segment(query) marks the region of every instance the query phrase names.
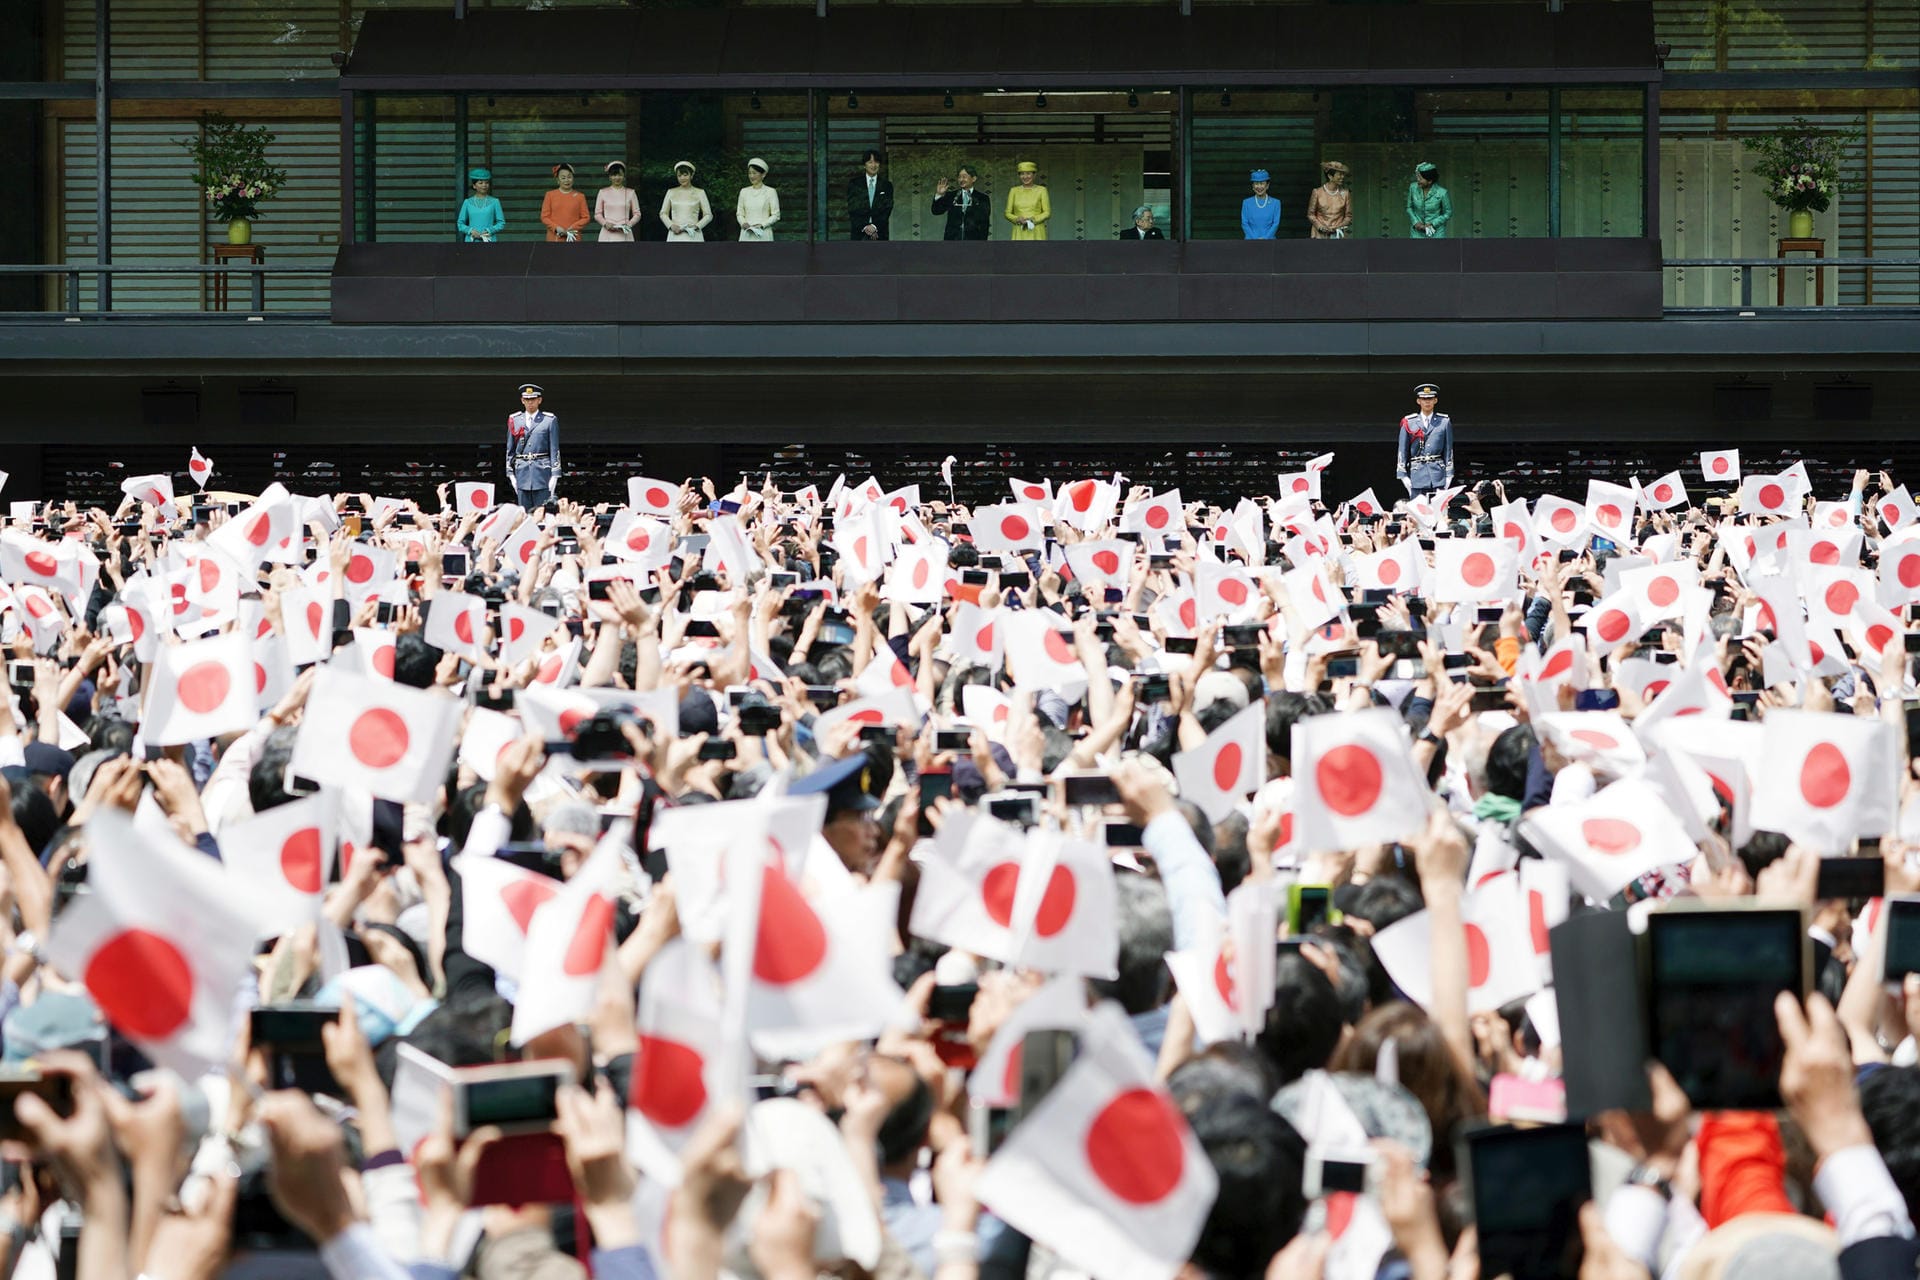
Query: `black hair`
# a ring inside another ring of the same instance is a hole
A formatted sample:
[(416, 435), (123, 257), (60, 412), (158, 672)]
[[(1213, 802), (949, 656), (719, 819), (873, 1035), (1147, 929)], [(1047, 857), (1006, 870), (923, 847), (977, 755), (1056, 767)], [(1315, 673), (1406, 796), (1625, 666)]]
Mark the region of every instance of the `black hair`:
[(870, 159), (884, 163), (884, 155), (877, 149), (870, 148), (863, 151), (861, 155), (861, 163), (864, 165)]
[(42, 855), (63, 825), (50, 797), (38, 786), (28, 781), (11, 786), (11, 808), (12, 818), (36, 856)]
[(1213, 1166), (1220, 1187), (1190, 1258), (1200, 1271), (1216, 1280), (1257, 1280), (1265, 1275), (1272, 1258), (1298, 1233), (1307, 1208), (1302, 1187), (1306, 1143), (1287, 1121), (1258, 1099), (1236, 1091), (1202, 1099), (1188, 1116), (1194, 1134)]
[[(465, 847), (473, 820), (485, 804), (487, 784), (477, 783), (454, 794), (445, 814), (447, 834), (452, 846), (456, 850)], [(535, 839), (537, 829), (531, 811), (523, 800), (511, 816), (509, 841), (518, 843)]]
[[(1318, 697), (1292, 692), (1283, 691), (1270, 694), (1267, 699), (1266, 722), (1266, 740), (1269, 753), (1282, 760), (1290, 760), (1292, 728), (1301, 718), (1320, 713), (1328, 708)], [(1288, 772), (1281, 772), (1276, 776), (1288, 776)]]
[(1342, 1026), (1342, 1013), (1338, 994), (1325, 974), (1297, 954), (1280, 955), (1276, 969), (1274, 1002), (1254, 1043), (1279, 1072), (1283, 1084), (1292, 1082), (1307, 1071), (1326, 1066), (1338, 1044)]
[(1129, 1015), (1139, 1015), (1159, 1007), (1167, 999), (1170, 974), (1165, 965), (1165, 954), (1175, 946), (1169, 897), (1161, 882), (1140, 874), (1120, 873), (1115, 876), (1117, 930), (1119, 935), (1118, 976), (1113, 979), (1089, 979), (1089, 988), (1102, 997), (1116, 1000)]
[(1195, 713), (1195, 717), (1203, 730), (1210, 734), (1237, 714), (1239, 710), (1229, 698), (1217, 698)]
[(891, 1108), (883, 1120), (876, 1138), (883, 1167), (896, 1165), (910, 1158), (925, 1143), (935, 1107), (935, 1100), (925, 1080), (916, 1069), (905, 1067), (913, 1082), (909, 1093)]
[(1489, 751), (1485, 767), (1486, 785), (1489, 793), (1516, 801), (1524, 800), (1530, 763), (1537, 742), (1530, 726), (1521, 724), (1509, 727), (1496, 738)]
[(1911, 1215), (1920, 1214), (1920, 1068), (1884, 1066), (1870, 1072), (1859, 1082), (1860, 1106), (1884, 1164), (1906, 1202)]
[(1236, 809), (1213, 828), (1214, 843), (1212, 852), (1214, 865), (1220, 879), (1222, 891), (1229, 893), (1243, 881), (1250, 871), (1251, 859), (1247, 844), (1249, 821), (1245, 814)]
[(1359, 888), (1351, 906), (1343, 908), (1345, 914), (1367, 921), (1376, 932), (1423, 909), (1424, 903), (1417, 887), (1399, 875), (1376, 875)]
[(299, 798), (285, 791), (285, 781), (298, 732), (297, 726), (283, 725), (274, 730), (263, 743), (251, 767), (248, 778), (248, 792), (252, 810), (257, 814), (294, 801)]
[(973, 162), (963, 162), (957, 166), (957, 172), (963, 172), (977, 179), (978, 175), (978, 170)]
[(427, 689), (433, 687), (438, 666), (444, 654), (443, 650), (427, 643), (420, 632), (410, 631), (401, 633), (396, 639), (394, 657), (394, 679), (396, 683), (418, 689)]

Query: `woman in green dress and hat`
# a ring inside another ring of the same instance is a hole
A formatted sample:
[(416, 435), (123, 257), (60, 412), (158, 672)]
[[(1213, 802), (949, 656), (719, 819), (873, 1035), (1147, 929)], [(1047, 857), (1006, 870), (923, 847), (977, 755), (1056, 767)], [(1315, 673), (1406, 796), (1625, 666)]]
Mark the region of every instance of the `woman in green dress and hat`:
[(457, 228), (465, 243), (493, 242), (505, 226), (504, 213), (500, 202), (490, 194), (491, 176), (489, 169), (477, 167), (469, 171), (471, 195), (462, 203), (458, 214)]
[(1437, 166), (1426, 161), (1416, 166), (1414, 181), (1410, 184), (1407, 199), (1407, 212), (1410, 222), (1410, 237), (1415, 238), (1445, 238), (1447, 225), (1453, 214), (1449, 193), (1439, 184)]

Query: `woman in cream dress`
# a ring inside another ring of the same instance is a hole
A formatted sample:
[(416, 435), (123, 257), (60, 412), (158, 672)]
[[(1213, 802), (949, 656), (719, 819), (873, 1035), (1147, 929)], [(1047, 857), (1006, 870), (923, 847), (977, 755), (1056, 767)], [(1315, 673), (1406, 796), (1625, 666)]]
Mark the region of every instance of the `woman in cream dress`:
[(704, 191), (692, 185), (695, 169), (691, 162), (682, 160), (674, 165), (677, 185), (666, 192), (658, 215), (668, 229), (667, 242), (698, 242), (704, 240), (704, 228), (712, 222), (713, 214)]
[(634, 230), (642, 215), (636, 195), (625, 184), (626, 167), (623, 162), (614, 161), (605, 166), (610, 185), (601, 190), (596, 197), (594, 216), (600, 227), (598, 242), (633, 242)]
[(773, 237), (773, 226), (781, 217), (777, 192), (763, 183), (768, 167), (763, 159), (753, 158), (748, 160), (749, 185), (740, 189), (736, 207), (736, 220), (740, 229), (739, 240), (744, 241), (771, 241)]

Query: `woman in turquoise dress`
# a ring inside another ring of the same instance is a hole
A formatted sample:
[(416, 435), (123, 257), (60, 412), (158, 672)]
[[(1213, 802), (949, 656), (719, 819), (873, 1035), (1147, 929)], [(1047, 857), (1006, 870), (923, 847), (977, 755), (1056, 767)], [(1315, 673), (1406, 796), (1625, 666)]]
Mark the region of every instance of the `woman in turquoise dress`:
[(493, 242), (505, 226), (504, 213), (500, 202), (490, 194), (491, 180), (490, 170), (475, 167), (469, 171), (472, 194), (460, 206), (456, 228), (465, 242)]
[(1407, 199), (1407, 212), (1410, 222), (1410, 237), (1415, 238), (1444, 238), (1453, 211), (1448, 191), (1439, 184), (1437, 166), (1424, 162), (1416, 166), (1414, 182), (1410, 184)]

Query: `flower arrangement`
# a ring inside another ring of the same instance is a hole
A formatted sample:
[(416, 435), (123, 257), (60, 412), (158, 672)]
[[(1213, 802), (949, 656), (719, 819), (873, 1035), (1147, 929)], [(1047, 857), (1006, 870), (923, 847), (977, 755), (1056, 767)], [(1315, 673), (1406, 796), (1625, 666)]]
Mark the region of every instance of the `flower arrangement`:
[(1806, 118), (1796, 117), (1790, 124), (1768, 135), (1746, 138), (1743, 145), (1758, 157), (1750, 171), (1765, 183), (1767, 195), (1777, 207), (1793, 212), (1825, 212), (1837, 196), (1857, 188), (1858, 183), (1844, 177), (1842, 171), (1846, 153), (1862, 136), (1858, 125), (1843, 133), (1819, 132)]
[(201, 188), (218, 221), (253, 220), (259, 216), (258, 203), (273, 196), (286, 181), (287, 171), (273, 166), (266, 155), (276, 136), (264, 127), (248, 127), (214, 112), (202, 116), (199, 137), (178, 142), (192, 157), (197, 169), (192, 179)]

